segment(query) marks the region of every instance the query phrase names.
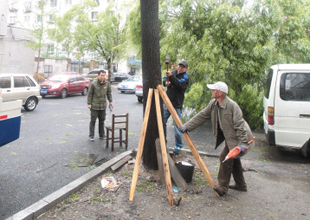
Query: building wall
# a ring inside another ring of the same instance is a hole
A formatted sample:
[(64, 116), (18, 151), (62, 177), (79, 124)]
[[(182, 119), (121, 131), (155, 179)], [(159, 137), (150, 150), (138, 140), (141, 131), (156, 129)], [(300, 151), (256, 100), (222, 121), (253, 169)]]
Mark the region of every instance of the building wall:
[[(63, 59), (45, 58), (40, 58), (40, 64), (38, 73), (43, 77), (46, 78), (50, 76), (58, 73), (64, 71), (70, 71), (71, 67), (71, 60), (69, 59)], [(38, 58), (36, 57), (33, 70), (35, 73), (37, 66), (37, 60)]]
[(10, 26), (6, 28), (7, 30), (6, 34), (0, 41), (0, 66), (1, 64), (0, 71), (2, 73), (22, 73), (33, 74), (35, 51), (32, 49), (24, 45), (25, 41), (25, 37), (30, 33), (25, 29), (10, 27)]

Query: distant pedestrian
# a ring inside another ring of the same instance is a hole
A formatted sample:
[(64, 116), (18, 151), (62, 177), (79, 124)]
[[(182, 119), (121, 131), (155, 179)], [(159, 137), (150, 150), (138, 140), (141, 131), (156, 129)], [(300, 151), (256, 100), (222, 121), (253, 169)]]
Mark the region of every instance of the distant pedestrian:
[[(181, 119), (182, 110), (185, 92), (189, 84), (189, 78), (187, 73), (188, 67), (188, 63), (185, 61), (181, 61), (178, 65), (177, 70), (171, 71), (173, 72), (167, 71), (166, 73), (166, 77), (163, 78), (163, 85), (167, 87), (167, 95), (176, 111), (180, 119)], [(181, 148), (183, 147), (182, 134), (174, 121), (175, 144), (175, 147), (173, 151), (175, 154), (179, 154)], [(165, 104), (164, 105), (164, 130), (166, 142), (167, 142), (167, 132), (166, 125), (169, 118), (171, 114), (170, 113)]]
[[(218, 82), (214, 84), (207, 84), (207, 87), (212, 90), (212, 95), (214, 99), (210, 101), (207, 107), (197, 114), (186, 123), (178, 128), (183, 132), (193, 130), (207, 121), (211, 120), (213, 130), (216, 140), (215, 149), (225, 140), (225, 146), (219, 157), (220, 165), (218, 176), (218, 185), (213, 189), (221, 196), (226, 194), (229, 188), (241, 191), (247, 191), (247, 186), (243, 174), (243, 170), (240, 158), (242, 156), (246, 153), (246, 146), (253, 138), (251, 130), (247, 122), (243, 119), (242, 112), (238, 104), (227, 96), (228, 90), (228, 86), (223, 82)], [(229, 151), (238, 145), (244, 151), (236, 158), (230, 159), (222, 163)], [(232, 173), (235, 183), (234, 185), (229, 185), (231, 176)]]
[(94, 141), (94, 135), (96, 119), (98, 118), (99, 120), (99, 137), (100, 139), (104, 139), (106, 138), (104, 130), (104, 123), (106, 116), (106, 109), (107, 104), (106, 102), (108, 98), (109, 102), (109, 105), (112, 109), (113, 107), (111, 90), (111, 86), (109, 82), (105, 80), (106, 78), (106, 73), (104, 70), (100, 70), (98, 74), (98, 79), (94, 80), (91, 84), (89, 88), (87, 100), (88, 107), (90, 110), (91, 117), (90, 121), (89, 130), (89, 139), (90, 141)]

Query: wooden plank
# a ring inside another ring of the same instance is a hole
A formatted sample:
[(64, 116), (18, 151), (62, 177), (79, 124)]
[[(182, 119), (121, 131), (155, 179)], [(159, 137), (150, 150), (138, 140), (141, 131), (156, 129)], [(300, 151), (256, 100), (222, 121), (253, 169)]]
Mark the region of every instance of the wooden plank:
[(159, 133), (160, 143), (162, 151), (162, 155), (163, 163), (165, 178), (167, 192), (168, 200), (170, 205), (173, 206), (173, 202), (172, 187), (171, 178), (168, 160), (167, 155), (166, 145), (163, 127), (163, 124), (161, 112), (161, 108), (158, 90), (156, 89), (154, 90), (155, 96), (156, 111), (157, 119), (158, 131)]
[[(185, 133), (184, 131), (183, 136), (192, 152), (192, 153), (198, 164), (205, 177), (212, 188), (216, 187), (211, 176), (207, 168), (194, 145), (190, 137), (186, 131)], [(170, 101), (168, 97), (164, 91), (161, 85), (158, 85), (157, 88), (162, 98), (171, 114), (177, 126), (180, 127), (181, 124), (182, 126), (182, 123)], [(219, 197), (218, 193), (214, 191), (218, 197)]]
[(119, 168), (129, 161), (131, 158), (132, 160), (132, 156), (127, 156), (121, 160), (111, 167), (112, 171), (114, 172)]
[(135, 191), (138, 178), (139, 168), (141, 162), (141, 158), (143, 150), (144, 142), (145, 142), (145, 138), (147, 127), (149, 116), (152, 101), (153, 93), (153, 89), (151, 88), (149, 88), (148, 97), (145, 112), (142, 129), (141, 131), (139, 143), (138, 148), (135, 165), (133, 174), (132, 179), (131, 189), (130, 191), (129, 200), (132, 201), (134, 196)]
[(168, 157), (170, 172), (172, 177), (178, 188), (185, 190), (188, 188), (188, 185), (184, 179), (175, 165), (175, 164), (173, 160), (169, 154), (168, 153)]
[[(156, 150), (157, 154), (158, 168), (159, 175), (160, 179), (160, 183), (161, 185), (165, 185), (165, 180), (164, 173), (163, 162), (162, 158), (160, 142), (159, 138), (157, 138), (155, 142)], [(170, 163), (169, 166), (170, 168)]]
[[(188, 188), (188, 185), (184, 179), (175, 165), (175, 164), (173, 160), (169, 154), (167, 154), (168, 160), (171, 176), (178, 188), (185, 190)], [(161, 184), (165, 185), (165, 181), (163, 167), (162, 156), (160, 151), (160, 155), (158, 155), (159, 154), (158, 151), (162, 150), (161, 149), (160, 142), (161, 141), (157, 138), (155, 142), (157, 153), (158, 166), (159, 168), (159, 173)]]

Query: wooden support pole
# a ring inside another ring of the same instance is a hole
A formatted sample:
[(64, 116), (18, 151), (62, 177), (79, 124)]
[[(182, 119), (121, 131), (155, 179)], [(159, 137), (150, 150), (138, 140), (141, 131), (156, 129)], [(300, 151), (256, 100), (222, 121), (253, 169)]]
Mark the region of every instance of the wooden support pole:
[[(158, 165), (158, 169), (160, 180), (160, 184), (165, 186), (165, 180), (163, 164), (161, 149), (160, 141), (158, 137), (155, 142), (157, 158)], [(169, 166), (170, 168), (170, 163)]]
[(172, 186), (170, 172), (169, 165), (168, 161), (167, 154), (165, 139), (163, 127), (163, 123), (162, 119), (161, 108), (158, 90), (156, 89), (154, 90), (155, 96), (156, 112), (157, 118), (157, 122), (159, 135), (161, 148), (162, 152), (163, 165), (165, 177), (166, 186), (169, 204), (173, 207), (173, 203)]
[[(185, 133), (184, 131), (183, 136), (187, 143), (190, 149), (200, 168), (211, 187), (213, 188), (216, 186), (215, 185), (211, 176), (207, 168), (199, 154), (192, 141), (190, 137), (186, 131)], [(168, 97), (164, 91), (161, 85), (158, 85), (157, 88), (162, 98), (171, 114), (177, 126), (180, 127), (181, 124), (182, 126), (182, 123), (175, 110)], [(218, 197), (219, 197), (218, 193), (216, 192), (215, 192)]]
[(145, 112), (142, 129), (140, 136), (140, 137), (136, 159), (134, 170), (132, 178), (131, 190), (130, 191), (129, 200), (132, 201), (134, 196), (135, 191), (138, 178), (139, 168), (141, 161), (141, 160), (145, 138), (148, 122), (150, 111), (152, 100), (153, 93), (153, 89), (151, 88), (149, 88), (148, 97)]
[[(178, 188), (185, 190), (188, 188), (188, 185), (180, 173), (178, 169), (175, 165), (175, 163), (169, 154), (169, 152), (167, 155), (168, 159), (170, 172), (171, 176)], [(165, 185), (165, 180), (162, 160), (161, 151), (159, 156), (159, 152), (157, 152), (157, 157), (158, 161), (159, 170), (160, 180), (161, 184)], [(157, 138), (155, 142), (156, 148), (157, 151), (160, 151), (161, 149), (160, 140)]]

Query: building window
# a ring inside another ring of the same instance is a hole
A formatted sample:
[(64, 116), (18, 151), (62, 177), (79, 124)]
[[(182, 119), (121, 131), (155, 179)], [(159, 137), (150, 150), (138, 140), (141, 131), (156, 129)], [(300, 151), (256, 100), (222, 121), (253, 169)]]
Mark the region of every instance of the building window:
[(10, 24), (15, 24), (16, 22), (16, 16), (10, 16)]
[(99, 12), (92, 12), (91, 16), (92, 20), (97, 20), (96, 17), (98, 13)]
[(67, 52), (68, 51), (68, 47), (64, 44), (62, 46), (62, 51)]
[(24, 16), (24, 18), (25, 22), (29, 22), (30, 20), (30, 16)]
[(47, 51), (50, 55), (50, 53), (54, 53), (54, 44), (48, 44), (47, 47)]
[(9, 7), (9, 11), (12, 12), (17, 12), (18, 8), (17, 10), (17, 2), (13, 2)]
[(99, 0), (94, 0), (96, 1), (98, 6), (100, 5)]
[(37, 15), (37, 22), (41, 22), (42, 20), (42, 19), (41, 15)]
[(66, 0), (65, 2), (66, 4), (70, 4), (71, 5), (72, 4), (72, 0)]
[(57, 0), (51, 0), (51, 7), (56, 7), (57, 5)]
[(44, 73), (52, 73), (53, 71), (53, 66), (51, 65), (45, 65), (44, 68)]
[(53, 15), (48, 15), (48, 22), (50, 23), (54, 23)]
[(24, 5), (25, 9), (24, 12), (31, 12), (31, 2), (25, 2)]

